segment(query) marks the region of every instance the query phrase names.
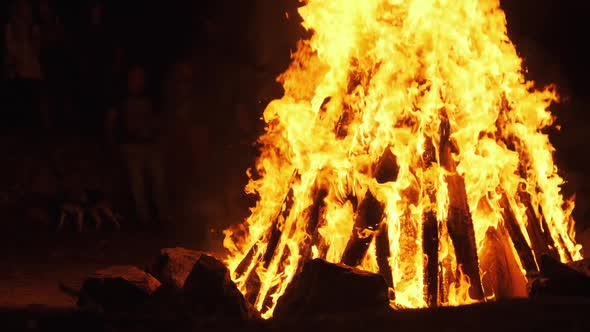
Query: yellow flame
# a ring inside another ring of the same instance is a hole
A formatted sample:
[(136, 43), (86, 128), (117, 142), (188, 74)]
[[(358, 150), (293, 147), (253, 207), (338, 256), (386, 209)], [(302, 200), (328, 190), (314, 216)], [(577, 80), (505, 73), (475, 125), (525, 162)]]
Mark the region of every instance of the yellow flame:
[[(246, 191), (258, 194), (259, 200), (244, 224), (226, 231), (225, 247), (230, 251), (227, 263), (241, 291), (255, 296), (254, 305), (267, 317), (271, 316), (277, 301), (303, 262), (313, 257), (340, 263), (351, 238), (374, 237), (375, 229), (368, 228), (358, 237), (355, 221), (359, 219), (358, 206), (370, 192), (384, 208), (382, 222), (387, 223), (388, 257), (395, 294), (394, 306), (426, 307), (424, 278), (423, 219), (426, 211), (433, 211), (438, 222), (439, 304), (458, 305), (473, 302), (469, 294), (470, 279), (461, 271), (446, 223), (452, 195), (448, 176), (460, 176), (465, 182), (466, 202), (472, 221), (477, 251), (481, 252), (487, 228), (503, 227), (507, 207), (500, 203), (505, 195), (521, 233), (529, 247), (532, 242), (527, 226), (527, 208), (538, 219), (536, 227), (549, 234), (562, 261), (581, 258), (579, 247), (573, 241), (571, 209), (574, 203), (565, 202), (560, 190), (563, 181), (553, 161), (553, 147), (543, 130), (554, 121), (547, 107), (558, 99), (554, 88), (538, 90), (523, 77), (521, 60), (507, 35), (505, 15), (496, 0), (309, 0), (299, 11), (305, 28), (313, 31), (312, 39), (301, 41), (288, 70), (278, 78), (286, 91), (283, 97), (270, 103), (264, 113), (266, 132), (260, 138), (263, 148)], [(378, 183), (372, 171), (387, 148), (396, 157), (397, 175), (394, 180)], [(453, 168), (442, 165), (440, 155), (444, 142), (440, 132), (443, 112), (449, 121)], [(378, 272), (376, 245), (373, 239), (359, 267)], [(434, 147), (434, 158), (424, 162), (429, 143)], [(328, 195), (316, 202), (318, 189), (324, 189)], [(530, 207), (523, 201), (522, 187), (530, 197)], [(319, 204), (323, 206), (314, 218), (309, 211)], [(310, 229), (310, 220), (316, 218), (316, 229)], [(243, 260), (248, 267), (237, 269)]]

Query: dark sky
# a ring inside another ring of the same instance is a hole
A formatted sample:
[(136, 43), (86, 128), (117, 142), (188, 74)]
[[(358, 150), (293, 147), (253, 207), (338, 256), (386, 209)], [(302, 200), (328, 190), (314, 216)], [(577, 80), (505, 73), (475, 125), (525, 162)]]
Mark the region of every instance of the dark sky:
[(548, 72), (547, 67), (554, 66), (561, 68), (562, 82), (577, 95), (587, 95), (590, 86), (588, 78), (590, 71), (590, 51), (587, 47), (590, 17), (590, 2), (586, 1), (570, 0), (563, 1), (553, 0), (502, 0), (501, 3), (507, 14), (509, 29), (512, 38), (521, 52), (530, 62), (534, 62), (539, 67), (531, 68), (531, 74), (542, 78)]

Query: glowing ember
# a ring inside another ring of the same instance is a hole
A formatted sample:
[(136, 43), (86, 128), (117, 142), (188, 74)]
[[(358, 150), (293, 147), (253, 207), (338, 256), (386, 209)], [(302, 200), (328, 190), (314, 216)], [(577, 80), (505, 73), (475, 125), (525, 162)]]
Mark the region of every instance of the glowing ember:
[(506, 20), (497, 0), (310, 0), (299, 10), (306, 28), (314, 32), (312, 40), (302, 41), (289, 69), (279, 79), (285, 89), (285, 97), (270, 103), (264, 112), (267, 130), (260, 140), (264, 147), (246, 191), (258, 194), (260, 199), (245, 223), (226, 231), (225, 245), (231, 252), (227, 262), (241, 291), (268, 318), (279, 298), (304, 261), (318, 257), (382, 274), (394, 290), (393, 306), (422, 307), (433, 305), (458, 305), (492, 298), (503, 289), (495, 276), (511, 272), (511, 284), (524, 284), (527, 273), (536, 271), (540, 256), (547, 253), (564, 261), (581, 258), (578, 247), (573, 241), (572, 202), (565, 202), (559, 188), (563, 181), (552, 159), (553, 147), (542, 130), (553, 123), (547, 107), (558, 98), (551, 87), (539, 92), (523, 78), (522, 62), (507, 35)]

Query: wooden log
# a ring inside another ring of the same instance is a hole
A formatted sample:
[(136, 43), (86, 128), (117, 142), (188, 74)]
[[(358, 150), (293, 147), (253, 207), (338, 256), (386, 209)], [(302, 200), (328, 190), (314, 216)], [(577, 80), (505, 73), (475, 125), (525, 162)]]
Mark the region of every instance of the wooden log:
[(254, 305), (258, 296), (260, 289), (261, 285), (261, 281), (259, 276), (257, 272), (255, 271), (256, 267), (250, 272), (250, 273), (247, 280), (246, 281), (245, 286), (246, 284), (246, 291), (245, 298), (247, 302)]
[(559, 259), (559, 254), (555, 247), (551, 236), (547, 237), (541, 227), (541, 226), (544, 221), (539, 220), (535, 212), (531, 202), (530, 194), (523, 189), (519, 189), (519, 193), (518, 193), (520, 202), (525, 206), (527, 222), (526, 225), (527, 233), (531, 241), (531, 246), (537, 262), (538, 263), (543, 255), (548, 255), (554, 258)]
[(509, 235), (504, 231), (500, 231), (490, 226), (486, 232), (482, 252), (481, 250), (480, 265), (483, 273), (482, 282), (486, 296), (493, 296), (497, 300), (512, 298), (523, 298), (527, 296), (527, 280), (523, 275), (511, 248), (510, 247)]
[(328, 190), (323, 188), (315, 189), (314, 198), (312, 204), (304, 214), (304, 218), (307, 218), (307, 225), (306, 230), (308, 237), (303, 244), (301, 251), (301, 256), (298, 267), (298, 271), (300, 271), (304, 264), (308, 261), (312, 259), (312, 248), (314, 245), (319, 246), (321, 241), (320, 240), (321, 236), (319, 233), (319, 229), (325, 221), (323, 218), (323, 214), (325, 207), (325, 199), (328, 194)]
[(439, 249), (438, 226), (437, 218), (433, 211), (429, 211), (424, 214), (423, 227), (423, 250), (425, 258), (424, 281), (425, 279), (425, 299), (429, 307), (436, 307), (438, 304), (438, 291), (439, 257), (438, 253)]
[[(541, 221), (544, 230), (544, 234), (546, 242), (551, 250), (555, 251), (555, 260), (561, 260), (560, 256), (555, 245), (555, 242), (549, 230), (549, 227), (545, 218), (542, 216)], [(565, 249), (565, 244), (562, 237), (559, 234), (557, 239), (554, 239)], [(571, 263), (573, 260), (573, 258), (569, 252), (569, 251), (565, 250), (566, 255), (567, 263)], [(539, 210), (541, 215), (543, 216), (542, 208), (543, 207), (539, 206)]]
[[(273, 300), (272, 295), (276, 293), (281, 285), (278, 282), (277, 284), (271, 287), (270, 288), (267, 292), (264, 299), (262, 306), (262, 310), (263, 312), (267, 310), (272, 306), (272, 302)], [(285, 266), (285, 262), (286, 262), (291, 253), (288, 247), (285, 247), (279, 264), (280, 264), (279, 270), (284, 271)]]
[[(525, 205), (526, 211), (527, 222), (526, 226), (527, 232), (531, 241), (531, 248), (538, 263), (543, 255), (548, 255), (559, 260), (559, 254), (555, 246), (554, 241), (548, 230), (546, 223), (541, 212), (541, 218), (539, 219), (532, 204), (531, 196), (524, 184), (518, 187), (518, 196), (521, 204)], [(528, 153), (525, 146), (520, 138), (511, 134), (509, 137), (503, 137), (503, 140), (509, 149), (519, 154), (519, 162), (518, 173), (523, 180), (527, 180), (527, 169), (529, 162)]]
[(378, 183), (383, 184), (388, 182), (392, 182), (396, 181), (399, 171), (399, 169), (396, 156), (392, 152), (390, 147), (387, 147), (384, 152), (375, 166), (373, 171), (373, 175)]
[(293, 204), (293, 190), (290, 188), (281, 205), (281, 209), (272, 222), (266, 234), (262, 239), (267, 241), (267, 245), (263, 255), (259, 257), (254, 266), (246, 278), (246, 285), (247, 291), (245, 296), (250, 303), (256, 300), (260, 289), (261, 284), (255, 267), (261, 264), (265, 268), (267, 269), (274, 255), (282, 234), (282, 224), (289, 214)]
[(248, 268), (252, 262), (255, 254), (258, 249), (258, 243), (255, 243), (250, 249), (246, 255), (242, 260), (234, 272), (239, 279), (242, 276), (247, 272)]
[(532, 251), (526, 240), (516, 219), (514, 213), (507, 196), (503, 192), (500, 202), (500, 206), (502, 209), (502, 215), (504, 220), (504, 224), (519, 257), (523, 268), (524, 268), (528, 275), (534, 274), (539, 271), (532, 253)]
[[(448, 303), (450, 292), (450, 288), (457, 280), (455, 273), (452, 267), (452, 260), (447, 256), (445, 257), (440, 257), (440, 267), (438, 279), (438, 303)], [(439, 230), (439, 234), (441, 234), (440, 229)], [(439, 241), (441, 240), (439, 237)]]
[(464, 180), (460, 175), (456, 173), (456, 165), (452, 155), (452, 152), (454, 148), (450, 139), (450, 124), (444, 109), (441, 114), (439, 161), (441, 165), (450, 173), (446, 177), (449, 194), (449, 209), (448, 213), (447, 226), (449, 234), (454, 246), (458, 264), (462, 267), (462, 271), (470, 279), (470, 285), (469, 294), (471, 298), (479, 300), (483, 299), (483, 292), (480, 275), (473, 223), (470, 214)]
[(359, 232), (365, 230), (376, 231), (378, 228), (383, 218), (384, 210), (384, 205), (374, 197), (370, 190), (367, 190), (364, 198), (359, 205), (355, 218), (355, 223), (353, 228), (353, 232), (349, 240), (341, 261), (344, 264), (354, 267), (358, 266), (367, 252), (369, 245), (373, 239), (373, 235), (369, 236), (359, 236)]
[(394, 288), (393, 277), (391, 268), (389, 260), (391, 255), (390, 247), (388, 230), (388, 226), (386, 222), (382, 222), (380, 226), (375, 239), (376, 253), (376, 258), (379, 269), (379, 273), (385, 280), (389, 288)]

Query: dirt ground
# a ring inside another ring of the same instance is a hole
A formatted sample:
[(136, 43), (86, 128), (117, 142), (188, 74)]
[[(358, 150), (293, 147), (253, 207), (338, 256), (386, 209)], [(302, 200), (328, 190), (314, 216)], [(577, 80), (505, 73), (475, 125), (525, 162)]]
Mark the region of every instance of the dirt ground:
[(73, 307), (76, 299), (62, 291), (58, 285), (62, 284), (74, 289), (79, 289), (85, 277), (97, 270), (110, 265), (127, 264), (143, 267), (150, 263), (158, 253), (161, 248), (179, 245), (194, 249), (203, 249), (192, 246), (188, 243), (180, 243), (168, 240), (157, 232), (132, 232), (127, 233), (101, 234), (94, 233), (73, 234), (35, 234), (27, 239), (16, 237), (9, 238), (3, 237), (0, 246), (0, 307), (24, 307), (34, 305), (40, 305), (55, 308)]

